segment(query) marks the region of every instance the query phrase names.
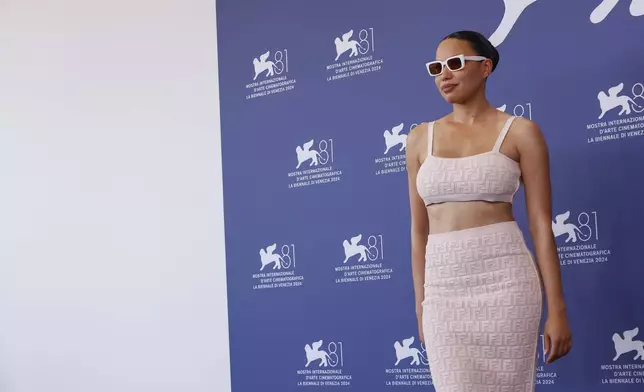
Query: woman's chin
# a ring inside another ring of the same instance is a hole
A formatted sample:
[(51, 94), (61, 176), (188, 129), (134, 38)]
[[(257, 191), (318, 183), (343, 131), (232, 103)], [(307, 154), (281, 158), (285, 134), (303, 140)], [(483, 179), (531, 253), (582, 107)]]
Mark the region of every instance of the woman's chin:
[(451, 92), (447, 94), (443, 94), (444, 99), (445, 99), (448, 104), (459, 104), (463, 102), (464, 100), (462, 96), (453, 92)]
[(458, 97), (457, 97), (453, 94), (443, 94), (443, 96), (445, 100), (448, 104), (453, 104), (458, 103)]

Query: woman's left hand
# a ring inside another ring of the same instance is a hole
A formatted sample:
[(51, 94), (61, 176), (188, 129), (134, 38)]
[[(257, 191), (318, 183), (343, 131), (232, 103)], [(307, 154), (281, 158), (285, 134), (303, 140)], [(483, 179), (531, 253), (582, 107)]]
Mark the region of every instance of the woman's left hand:
[(550, 353), (545, 363), (551, 363), (564, 356), (571, 350), (572, 344), (572, 338), (566, 315), (562, 312), (554, 315), (548, 315), (544, 329), (544, 355)]

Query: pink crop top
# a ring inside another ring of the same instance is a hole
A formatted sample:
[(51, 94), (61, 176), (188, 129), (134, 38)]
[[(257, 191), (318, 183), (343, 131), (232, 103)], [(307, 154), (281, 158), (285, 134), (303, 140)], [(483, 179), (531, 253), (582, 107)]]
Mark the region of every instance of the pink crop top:
[(501, 131), (492, 150), (487, 152), (470, 156), (454, 158), (438, 157), (433, 155), (433, 130), (434, 122), (428, 123), (428, 148), (427, 157), (419, 168), (416, 180), (417, 192), (427, 205), (445, 202), (484, 201), (512, 203), (515, 194), (519, 188), (521, 179), (521, 171), (518, 163), (500, 152), (500, 147), (515, 117), (510, 117)]

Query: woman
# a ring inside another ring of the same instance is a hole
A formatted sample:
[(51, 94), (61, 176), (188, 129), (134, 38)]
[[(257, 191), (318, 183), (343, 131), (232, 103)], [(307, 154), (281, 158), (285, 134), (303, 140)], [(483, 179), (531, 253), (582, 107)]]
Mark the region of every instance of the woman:
[[(537, 349), (544, 287), (547, 298), (548, 313), (544, 331), (544, 346), (548, 364), (567, 354), (571, 348), (571, 338), (562, 290), (558, 256), (551, 227), (551, 205), (548, 151), (542, 134), (536, 123), (521, 117), (515, 118), (495, 109), (485, 98), (486, 79), (495, 69), (499, 60), (499, 53), (484, 36), (476, 32), (462, 31), (446, 36), (437, 48), (436, 59), (426, 65), (445, 101), (453, 105), (453, 111), (441, 119), (417, 126), (408, 136), (407, 151), (412, 238), (412, 266), (420, 339), (426, 343), (430, 369), (437, 392), (460, 391), (534, 391)], [(535, 246), (536, 264), (512, 215), (512, 200), (522, 181), (524, 185), (530, 230)]]

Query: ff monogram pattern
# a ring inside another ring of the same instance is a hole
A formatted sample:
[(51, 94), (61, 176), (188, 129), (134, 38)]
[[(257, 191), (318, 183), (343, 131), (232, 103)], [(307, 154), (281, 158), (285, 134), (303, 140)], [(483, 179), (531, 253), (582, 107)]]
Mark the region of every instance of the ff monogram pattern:
[(541, 281), (532, 256), (526, 246), (523, 235), (515, 222), (503, 222), (474, 228), (429, 235), (426, 251), (425, 290), (422, 321), (429, 362), (436, 390), (443, 392), (485, 391), (506, 392), (534, 392), (538, 335), (543, 299)]
[(518, 163), (500, 152), (500, 147), (514, 118), (510, 117), (506, 122), (498, 137), (492, 150), (488, 152), (460, 158), (450, 158), (433, 156), (433, 132), (434, 122), (428, 123), (428, 145), (427, 156), (418, 171), (417, 182), (417, 190), (426, 205), (448, 201), (463, 201), (478, 200), (512, 202), (514, 196), (520, 185), (521, 172)]

